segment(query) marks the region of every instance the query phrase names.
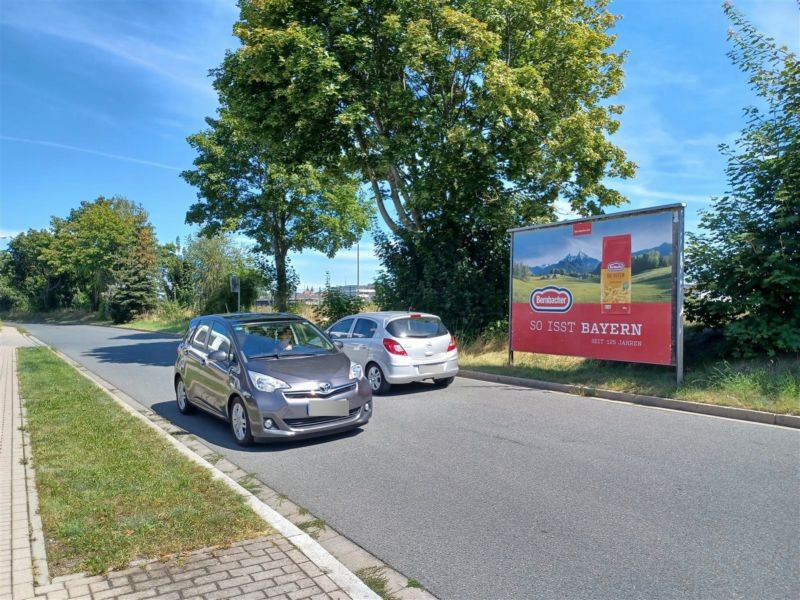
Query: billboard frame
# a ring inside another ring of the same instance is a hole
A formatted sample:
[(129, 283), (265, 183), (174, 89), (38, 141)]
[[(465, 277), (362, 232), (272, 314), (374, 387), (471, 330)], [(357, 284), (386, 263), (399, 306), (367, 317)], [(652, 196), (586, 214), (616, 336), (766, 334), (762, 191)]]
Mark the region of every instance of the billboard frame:
[(683, 382), (684, 368), (683, 330), (684, 302), (684, 232), (686, 203), (675, 203), (671, 204), (567, 220), (508, 229), (510, 236), (508, 316), (509, 329), (508, 344), (508, 364), (512, 367), (514, 361), (512, 316), (513, 298), (514, 234), (522, 232), (564, 226), (582, 222), (606, 221), (615, 219), (661, 212), (673, 212), (672, 242), (673, 246), (672, 253), (674, 267), (673, 271), (672, 304), (673, 304), (671, 341), (676, 371), (676, 379), (678, 386)]

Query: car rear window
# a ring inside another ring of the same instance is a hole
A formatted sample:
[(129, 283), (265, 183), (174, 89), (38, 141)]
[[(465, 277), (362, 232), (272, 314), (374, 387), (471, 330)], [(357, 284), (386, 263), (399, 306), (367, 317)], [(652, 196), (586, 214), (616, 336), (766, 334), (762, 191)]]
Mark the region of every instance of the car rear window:
[(401, 338), (429, 338), (447, 335), (449, 332), (438, 317), (410, 317), (393, 320), (386, 327), (387, 332), (394, 337)]

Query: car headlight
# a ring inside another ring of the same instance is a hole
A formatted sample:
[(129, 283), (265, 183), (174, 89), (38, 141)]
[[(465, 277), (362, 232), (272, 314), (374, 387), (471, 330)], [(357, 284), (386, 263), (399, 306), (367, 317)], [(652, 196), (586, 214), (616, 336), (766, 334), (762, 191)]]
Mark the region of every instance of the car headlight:
[(278, 389), (283, 389), (291, 387), (285, 382), (278, 379), (258, 372), (248, 371), (249, 376), (253, 384), (258, 390), (266, 392), (272, 392)]
[(350, 366), (349, 377), (351, 379), (361, 379), (363, 375), (363, 370), (360, 364), (351, 362)]

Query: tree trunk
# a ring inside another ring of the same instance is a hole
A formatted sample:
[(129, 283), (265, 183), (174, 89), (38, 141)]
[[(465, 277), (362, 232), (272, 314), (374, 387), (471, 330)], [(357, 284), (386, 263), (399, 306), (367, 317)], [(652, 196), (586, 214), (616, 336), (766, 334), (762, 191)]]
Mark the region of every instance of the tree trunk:
[(278, 311), (283, 312), (288, 311), (289, 305), (289, 294), (287, 278), (286, 250), (280, 250), (275, 253), (276, 283), (276, 291), (275, 304)]

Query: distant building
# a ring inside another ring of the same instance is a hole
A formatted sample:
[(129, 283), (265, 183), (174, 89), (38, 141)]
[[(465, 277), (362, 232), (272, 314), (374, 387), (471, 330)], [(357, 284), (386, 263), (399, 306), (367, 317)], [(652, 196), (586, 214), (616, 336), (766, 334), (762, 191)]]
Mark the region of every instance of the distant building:
[(321, 298), (321, 291), (314, 291), (313, 287), (308, 287), (301, 292), (296, 291), (293, 297), (293, 302), (300, 302), (311, 305), (319, 305)]
[(359, 286), (354, 285), (336, 286), (335, 288), (342, 292), (344, 295), (352, 297), (357, 296), (366, 302), (373, 302), (375, 295), (375, 289), (374, 284), (368, 284)]

